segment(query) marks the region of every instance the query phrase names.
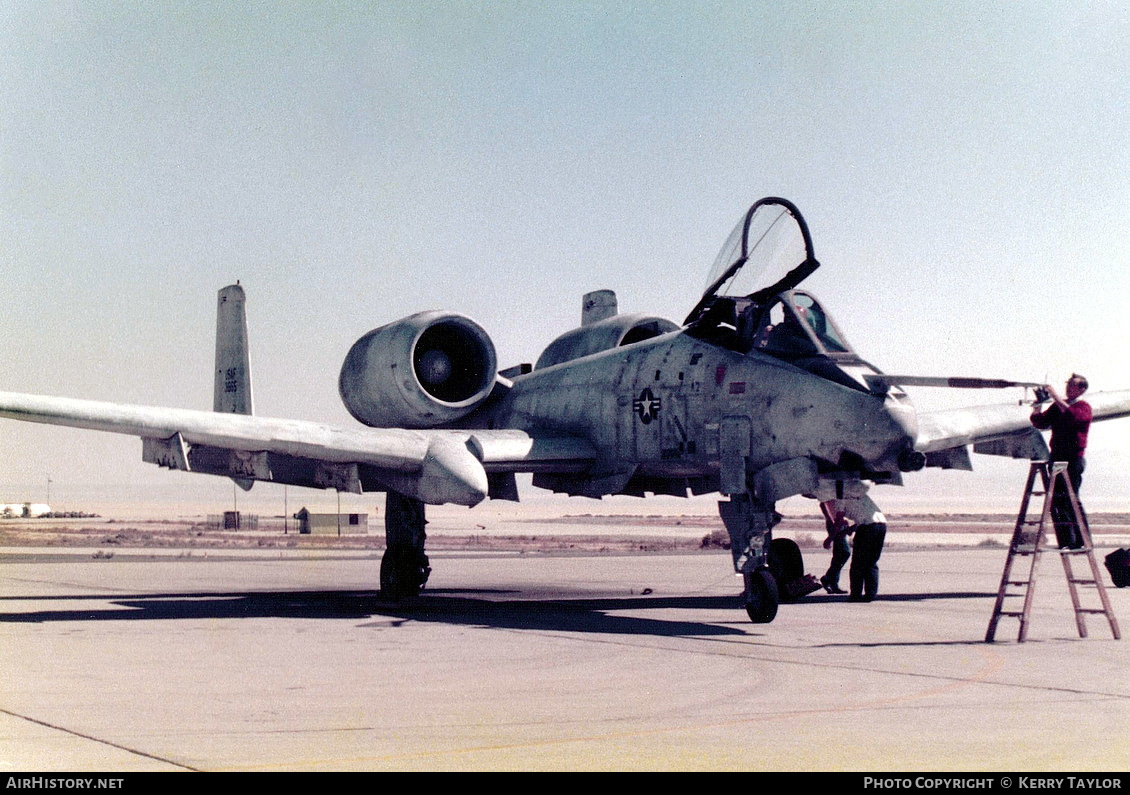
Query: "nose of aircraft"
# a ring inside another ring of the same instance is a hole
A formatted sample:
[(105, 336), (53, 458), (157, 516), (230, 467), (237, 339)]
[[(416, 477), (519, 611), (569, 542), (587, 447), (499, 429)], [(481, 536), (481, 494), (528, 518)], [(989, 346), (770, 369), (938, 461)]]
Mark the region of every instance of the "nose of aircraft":
[(903, 393), (880, 396), (872, 395), (861, 396), (865, 404), (855, 403), (854, 408), (857, 419), (854, 436), (845, 448), (858, 455), (872, 472), (916, 471), (925, 465), (925, 456), (914, 449), (918, 433), (917, 415), (913, 402)]
[(917, 413), (911, 400), (904, 394), (887, 394), (883, 401), (883, 412), (889, 427), (888, 444), (883, 457), (888, 460), (893, 457), (900, 471), (907, 472), (921, 470), (925, 465), (925, 456), (914, 449), (918, 433)]

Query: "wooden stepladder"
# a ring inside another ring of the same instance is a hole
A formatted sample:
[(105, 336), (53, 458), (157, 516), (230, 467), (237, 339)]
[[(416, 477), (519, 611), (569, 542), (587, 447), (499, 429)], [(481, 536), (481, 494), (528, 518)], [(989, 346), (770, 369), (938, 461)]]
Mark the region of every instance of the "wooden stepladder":
[[(1016, 616), (1020, 621), (1018, 642), (1026, 641), (1038, 565), (1043, 551), (1059, 552), (1064, 569), (1075, 615), (1079, 637), (1086, 638), (1085, 614), (1104, 614), (1109, 622), (1114, 639), (1120, 639), (1120, 631), (1101, 577), (1099, 567), (1094, 556), (1091, 533), (1077, 496), (1068, 478), (1066, 462), (1039, 461), (1032, 462), (993, 611), (984, 641), (993, 642), (1000, 616)], [(1078, 548), (1047, 548), (1046, 533), (1053, 520), (1053, 501), (1058, 496), (1062, 503), (1064, 492), (1067, 496), (1083, 543)], [(1095, 588), (1102, 607), (1083, 607), (1080, 598), (1079, 586)], [(1013, 567), (1017, 556), (1032, 558), (1027, 579), (1014, 578)], [(1028, 517), (1030, 498), (1034, 496), (1044, 496), (1042, 510), (1037, 520)], [(1071, 560), (1084, 555), (1090, 567), (1090, 575), (1075, 575)], [(1004, 609), (1005, 599), (1023, 599), (1022, 609)]]

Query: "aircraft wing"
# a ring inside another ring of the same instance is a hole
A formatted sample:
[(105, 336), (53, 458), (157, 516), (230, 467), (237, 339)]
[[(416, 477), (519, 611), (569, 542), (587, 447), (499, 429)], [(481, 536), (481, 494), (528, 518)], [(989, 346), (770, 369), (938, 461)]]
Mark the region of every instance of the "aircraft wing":
[(260, 480), (354, 492), (394, 490), (431, 504), (476, 504), (495, 491), (494, 477), (526, 471), (579, 471), (592, 462), (596, 454), (587, 440), (571, 437), (536, 438), (520, 430), (411, 430), (391, 428), (340, 428), (312, 422), (183, 409), (148, 407), (86, 400), (0, 392), (0, 417), (138, 436), (143, 440), (143, 460), (166, 467), (231, 477), (242, 483)]
[[(945, 468), (970, 469), (967, 446), (973, 444), (975, 452), (1034, 459), (1046, 456), (1048, 451), (1042, 435), (1030, 423), (1031, 405), (1012, 403), (924, 412), (918, 414), (919, 431), (915, 449), (927, 455), (927, 465)], [(1092, 407), (1094, 421), (1130, 417), (1130, 390), (1088, 394), (1085, 399)]]

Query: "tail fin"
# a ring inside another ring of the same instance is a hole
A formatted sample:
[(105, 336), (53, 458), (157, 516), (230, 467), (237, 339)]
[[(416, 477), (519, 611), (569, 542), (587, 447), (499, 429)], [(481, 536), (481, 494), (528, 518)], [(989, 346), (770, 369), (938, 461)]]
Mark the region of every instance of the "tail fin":
[(618, 311), (617, 298), (614, 291), (605, 289), (586, 293), (582, 299), (582, 312), (581, 325), (585, 326), (616, 315)]
[[(234, 285), (230, 285), (221, 289), (218, 294), (214, 392), (214, 411), (249, 415), (253, 413), (253, 405), (244, 291), (238, 282)], [(251, 479), (232, 477), (233, 481), (245, 491), (249, 491), (255, 482)]]
[(253, 405), (244, 291), (238, 283), (220, 289), (218, 295), (214, 394), (214, 411), (249, 415), (253, 413)]

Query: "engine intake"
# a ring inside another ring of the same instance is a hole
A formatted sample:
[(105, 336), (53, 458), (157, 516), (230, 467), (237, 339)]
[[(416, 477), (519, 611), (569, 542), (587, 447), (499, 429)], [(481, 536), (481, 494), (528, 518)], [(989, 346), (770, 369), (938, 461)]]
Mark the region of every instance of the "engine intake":
[(489, 395), (494, 385), (497, 360), (494, 346), (486, 332), (472, 319), (456, 313), (429, 310), (370, 331), (354, 343), (344, 361), (339, 379), (339, 392), (345, 406), (358, 421), (373, 427), (427, 428), (455, 421), (469, 413)]

